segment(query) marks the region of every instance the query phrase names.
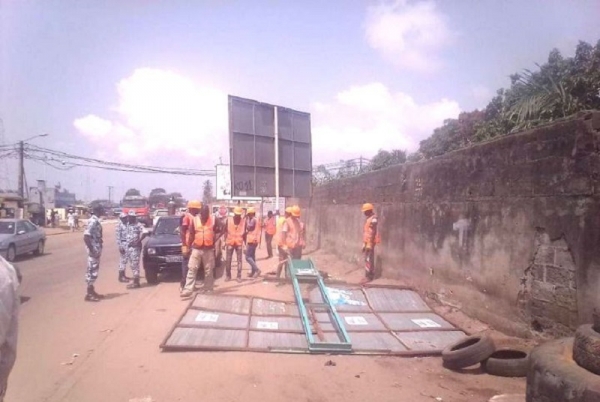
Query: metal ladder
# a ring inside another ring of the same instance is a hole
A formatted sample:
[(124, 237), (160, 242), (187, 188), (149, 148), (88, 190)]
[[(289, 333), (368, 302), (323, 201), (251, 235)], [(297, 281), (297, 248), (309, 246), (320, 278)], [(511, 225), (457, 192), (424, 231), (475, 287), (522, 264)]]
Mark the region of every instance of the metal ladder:
[[(311, 259), (305, 260), (296, 260), (288, 259), (288, 266), (289, 274), (293, 285), (295, 296), (309, 348), (309, 352), (319, 353), (338, 352), (336, 353), (345, 352), (350, 353), (352, 350), (352, 345), (348, 334), (334, 306), (330, 300), (322, 278)], [(324, 339), (324, 333), (318, 329), (318, 323), (315, 322), (317, 335), (320, 339), (315, 339), (309, 317), (309, 310), (313, 317), (319, 313), (326, 313), (335, 331), (337, 342)], [(323, 303), (305, 303), (301, 295), (300, 283), (317, 284)]]

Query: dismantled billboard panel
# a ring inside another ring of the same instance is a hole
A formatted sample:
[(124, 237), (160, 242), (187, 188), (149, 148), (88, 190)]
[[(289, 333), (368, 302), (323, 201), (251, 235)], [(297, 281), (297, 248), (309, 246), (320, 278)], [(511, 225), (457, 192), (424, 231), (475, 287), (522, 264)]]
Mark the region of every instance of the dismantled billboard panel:
[[(161, 347), (164, 351), (187, 350), (219, 350), (296, 353), (310, 353), (309, 347), (297, 304), (286, 302), (252, 297), (212, 294), (208, 295), (197, 295), (167, 336)], [(353, 346), (350, 354), (399, 355), (415, 356), (440, 354), (443, 349), (466, 334), (432, 311), (417, 293), (409, 289), (369, 286), (368, 287), (342, 288), (327, 287), (327, 296), (337, 311)], [(339, 342), (330, 313), (317, 307), (309, 310), (311, 333), (321, 342)], [(315, 288), (307, 292), (308, 305), (317, 305), (323, 301), (319, 290)]]

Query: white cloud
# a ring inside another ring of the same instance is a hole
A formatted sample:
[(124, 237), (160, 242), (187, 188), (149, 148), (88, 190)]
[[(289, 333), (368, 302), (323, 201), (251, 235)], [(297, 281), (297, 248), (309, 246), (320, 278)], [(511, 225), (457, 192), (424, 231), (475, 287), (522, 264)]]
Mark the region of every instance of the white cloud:
[(315, 103), (312, 107), (312, 130), (314, 163), (330, 162), (360, 156), (371, 157), (380, 149), (402, 149), (413, 151), (418, 148), (419, 141), (431, 135), (433, 129), (441, 125), (445, 119), (457, 117), (460, 111), (457, 101), (445, 99), (426, 104), (417, 104), (411, 96), (401, 92), (392, 93), (386, 86), (378, 82), (360, 86), (355, 86), (339, 93), (331, 103)]
[(436, 4), (432, 1), (423, 1), (415, 3), (410, 3), (406, 0), (398, 0), (391, 2), (385, 2), (369, 7), (366, 24), (366, 37), (370, 46), (381, 53), (383, 57), (401, 68), (423, 72), (430, 72), (438, 70), (442, 64), (437, 52), (452, 42), (455, 35), (447, 25), (445, 16), (436, 8)]
[(75, 120), (73, 124), (78, 131), (95, 143), (99, 152), (111, 155), (116, 159), (137, 162), (152, 162), (159, 165), (170, 166), (183, 162), (182, 158), (191, 161), (195, 158), (204, 158), (203, 163), (195, 159), (196, 168), (209, 168), (219, 156), (227, 156), (228, 141), (227, 132), (228, 117), (227, 106), (227, 97), (225, 93), (207, 86), (199, 86), (187, 78), (170, 71), (155, 69), (144, 68), (135, 70), (131, 76), (120, 81), (117, 86), (118, 102), (114, 109), (116, 117), (110, 120), (92, 114)]

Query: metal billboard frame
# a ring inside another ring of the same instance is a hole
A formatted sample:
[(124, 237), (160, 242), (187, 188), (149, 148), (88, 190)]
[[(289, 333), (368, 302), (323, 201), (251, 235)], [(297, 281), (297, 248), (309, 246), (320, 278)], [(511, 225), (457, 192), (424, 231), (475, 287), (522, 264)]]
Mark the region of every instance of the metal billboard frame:
[(310, 114), (291, 109), (249, 99), (228, 95), (231, 179), (231, 187), (232, 198), (241, 197), (275, 197), (278, 205), (280, 196), (289, 197), (309, 197), (312, 178), (312, 139)]

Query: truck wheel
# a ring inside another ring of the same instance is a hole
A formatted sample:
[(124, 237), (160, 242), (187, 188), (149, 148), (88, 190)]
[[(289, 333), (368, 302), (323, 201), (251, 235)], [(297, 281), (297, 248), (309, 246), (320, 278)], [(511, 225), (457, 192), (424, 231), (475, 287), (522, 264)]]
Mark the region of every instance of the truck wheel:
[(146, 266), (148, 267), (144, 267), (146, 279), (147, 283), (152, 285), (157, 284), (158, 284), (159, 280), (158, 279), (158, 268), (154, 266)]
[(527, 402), (588, 402), (600, 400), (600, 377), (579, 366), (572, 358), (573, 337), (548, 342), (534, 349), (530, 355), (530, 363), (527, 376), (526, 398)]
[(495, 350), (494, 344), (491, 338), (485, 334), (480, 336), (472, 336), (466, 337), (445, 348), (442, 352), (442, 358), (444, 367), (455, 370), (465, 368), (479, 363), (490, 357)]
[(573, 358), (578, 365), (595, 374), (600, 374), (600, 333), (596, 332), (591, 324), (583, 325), (578, 328), (575, 334), (573, 349)]
[(11, 244), (8, 249), (6, 253), (6, 257), (7, 261), (12, 262), (16, 259), (16, 248), (14, 244)]
[(510, 377), (526, 377), (529, 361), (529, 357), (528, 353), (520, 350), (506, 349), (495, 351), (486, 361), (483, 362), (483, 369), (489, 374), (497, 376)]

